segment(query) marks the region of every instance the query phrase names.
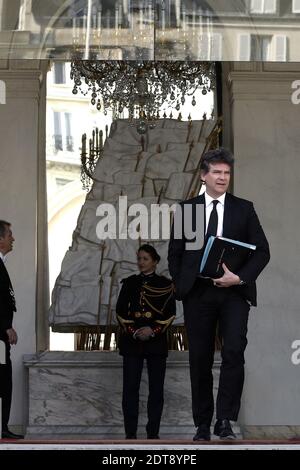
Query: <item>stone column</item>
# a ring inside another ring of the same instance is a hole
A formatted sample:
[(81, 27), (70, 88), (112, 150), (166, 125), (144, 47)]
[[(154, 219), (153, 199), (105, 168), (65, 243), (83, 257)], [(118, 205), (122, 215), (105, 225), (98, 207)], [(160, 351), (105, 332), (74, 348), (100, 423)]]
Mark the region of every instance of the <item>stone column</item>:
[(18, 26), (19, 12), (20, 4), (20, 0), (1, 0), (0, 3), (0, 17), (1, 21), (0, 26), (0, 30), (16, 30)]
[(18, 311), (15, 315), (14, 324), (19, 336), (18, 344), (12, 347), (12, 355), (14, 376), (13, 381), (14, 391), (10, 424), (21, 426), (24, 422), (25, 396), (23, 367), (22, 360), (23, 354), (45, 349), (48, 344), (48, 328), (46, 320), (47, 293), (47, 257), (46, 252), (47, 223), (45, 181), (45, 145), (46, 75), (48, 64), (32, 61), (0, 61), (0, 80), (4, 81), (6, 86), (6, 104), (0, 104), (0, 129), (1, 149), (0, 172), (1, 183), (0, 190), (0, 217), (11, 222), (15, 240), (14, 251), (8, 255), (7, 266), (14, 286)]

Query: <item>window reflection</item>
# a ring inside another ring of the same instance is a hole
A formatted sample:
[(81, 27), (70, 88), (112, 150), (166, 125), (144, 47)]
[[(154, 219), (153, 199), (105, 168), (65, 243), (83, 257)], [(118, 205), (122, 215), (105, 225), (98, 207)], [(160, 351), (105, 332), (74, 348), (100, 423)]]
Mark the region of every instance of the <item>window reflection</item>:
[(299, 31), (300, 21), (300, 0), (216, 0), (55, 0), (44, 2), (36, 0), (1, 0), (0, 5), (0, 58), (11, 56), (18, 58), (58, 58), (70, 60), (75, 50), (84, 57), (105, 60), (109, 59), (128, 60), (245, 60), (300, 61)]

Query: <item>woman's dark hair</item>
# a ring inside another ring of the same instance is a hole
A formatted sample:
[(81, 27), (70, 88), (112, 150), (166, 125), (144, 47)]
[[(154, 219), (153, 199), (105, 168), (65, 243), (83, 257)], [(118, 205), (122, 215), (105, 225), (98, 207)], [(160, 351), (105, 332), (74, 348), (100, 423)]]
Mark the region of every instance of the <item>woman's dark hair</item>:
[(5, 237), (7, 229), (12, 225), (8, 222), (4, 220), (0, 220), (0, 236), (1, 238)]
[(231, 168), (233, 168), (234, 162), (234, 158), (231, 152), (228, 150), (224, 148), (220, 147), (220, 148), (208, 151), (203, 156), (200, 163), (200, 170), (204, 172), (205, 174), (209, 172), (209, 165), (211, 164), (220, 163), (224, 163), (228, 164)]
[(152, 245), (148, 244), (144, 244), (140, 246), (138, 250), (138, 254), (140, 251), (144, 251), (150, 255), (153, 261), (155, 261), (159, 262), (160, 260), (160, 256), (157, 252), (156, 250)]

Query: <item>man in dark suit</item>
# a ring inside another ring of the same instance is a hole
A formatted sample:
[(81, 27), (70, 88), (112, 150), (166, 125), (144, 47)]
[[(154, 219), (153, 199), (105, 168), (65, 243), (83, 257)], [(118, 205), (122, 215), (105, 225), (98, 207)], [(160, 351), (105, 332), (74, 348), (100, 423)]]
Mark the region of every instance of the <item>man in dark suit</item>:
[(251, 305), (256, 306), (256, 279), (270, 259), (269, 246), (253, 206), (252, 202), (239, 198), (227, 193), (234, 161), (233, 157), (229, 151), (222, 148), (205, 153), (200, 168), (202, 181), (206, 186), (205, 194), (181, 203), (182, 212), (187, 211), (187, 204), (191, 210), (191, 223), (193, 230), (197, 226), (196, 217), (196, 207), (204, 204), (204, 226), (205, 240), (210, 235), (221, 236), (256, 245), (256, 249), (239, 271), (233, 274), (223, 263), (224, 275), (218, 279), (204, 279), (198, 274), (204, 248), (188, 249), (183, 226), (183, 236), (177, 239), (173, 228), (169, 248), (169, 269), (175, 283), (177, 298), (183, 301), (185, 322), (189, 344), (189, 354), (192, 396), (193, 417), (197, 430), (194, 440), (210, 440), (210, 426), (214, 409), (212, 365), (213, 367), (216, 326), (218, 321), (222, 345), (221, 354), (222, 359), (216, 407), (216, 421), (214, 433), (222, 439), (236, 439), (229, 421), (237, 421), (244, 379), (244, 353), (247, 343), (247, 327), (248, 315)]
[(14, 237), (13, 237), (10, 223), (0, 219), (0, 340), (5, 343), (5, 347), (6, 357), (5, 364), (0, 364), (0, 395), (2, 399), (2, 438), (15, 439), (22, 439), (22, 435), (12, 433), (8, 427), (11, 404), (12, 392), (12, 366), (10, 356), (10, 349), (11, 345), (17, 344), (18, 337), (16, 332), (12, 326), (13, 315), (16, 310), (14, 293), (9, 276), (4, 263), (6, 256), (13, 248)]

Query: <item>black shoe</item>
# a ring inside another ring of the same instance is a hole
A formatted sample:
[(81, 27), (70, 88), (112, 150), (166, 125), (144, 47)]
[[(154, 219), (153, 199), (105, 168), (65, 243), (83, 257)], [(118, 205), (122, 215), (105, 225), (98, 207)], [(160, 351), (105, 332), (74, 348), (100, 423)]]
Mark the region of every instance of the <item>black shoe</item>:
[(2, 439), (24, 439), (24, 435), (16, 434), (12, 432), (7, 429), (2, 431)]
[(126, 437), (126, 439), (137, 439), (137, 438), (136, 434), (127, 434)]
[(206, 424), (202, 424), (198, 426), (197, 431), (194, 437), (193, 436), (193, 441), (209, 441), (210, 439), (210, 426)]
[(225, 440), (233, 440), (237, 438), (233, 431), (229, 420), (228, 419), (224, 419), (222, 420), (218, 419), (214, 427), (214, 434), (220, 437), (220, 439)]
[(149, 434), (148, 436), (147, 434), (147, 439), (156, 439), (156, 440), (160, 439), (159, 435), (153, 435)]

